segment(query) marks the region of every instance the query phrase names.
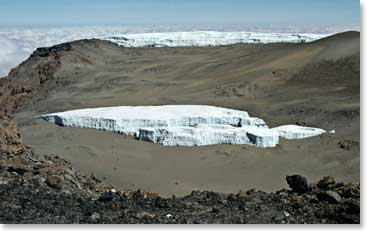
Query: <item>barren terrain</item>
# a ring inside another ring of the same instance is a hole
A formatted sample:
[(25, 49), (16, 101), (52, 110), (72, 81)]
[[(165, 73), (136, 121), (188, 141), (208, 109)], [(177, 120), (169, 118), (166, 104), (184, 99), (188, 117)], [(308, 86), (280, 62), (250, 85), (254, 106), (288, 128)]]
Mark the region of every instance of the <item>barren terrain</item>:
[[(285, 175), (299, 174), (307, 176), (313, 182), (328, 174), (346, 182), (358, 182), (360, 175), (360, 117), (359, 32), (347, 32), (311, 43), (303, 44), (243, 44), (215, 47), (135, 48), (124, 48), (105, 41), (95, 40), (82, 40), (60, 45), (49, 49), (39, 49), (26, 61), (10, 73), (8, 78), (0, 80), (2, 112), (15, 111), (15, 117), (25, 144), (32, 148), (36, 155), (51, 154), (61, 155), (86, 174), (94, 173), (105, 181), (123, 189), (140, 189), (159, 193), (164, 196), (189, 194), (193, 189), (233, 192), (254, 188), (269, 191), (286, 187)], [(337, 133), (296, 141), (281, 141), (279, 147), (262, 149), (245, 145), (217, 145), (201, 147), (166, 147), (133, 139), (127, 136), (89, 129), (63, 128), (34, 117), (41, 114), (81, 108), (129, 105), (160, 105), (164, 104), (196, 104), (211, 105), (248, 111), (250, 115), (262, 118), (271, 126), (287, 124), (297, 124), (322, 128), (326, 130), (335, 130)]]

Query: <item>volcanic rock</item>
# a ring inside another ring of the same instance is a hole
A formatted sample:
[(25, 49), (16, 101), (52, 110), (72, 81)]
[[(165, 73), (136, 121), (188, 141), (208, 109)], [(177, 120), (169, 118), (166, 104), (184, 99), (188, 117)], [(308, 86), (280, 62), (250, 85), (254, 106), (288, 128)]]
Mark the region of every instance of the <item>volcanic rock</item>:
[(306, 178), (302, 176), (298, 175), (291, 175), (293, 176), (288, 176), (287, 175), (286, 180), (289, 186), (294, 192), (301, 193), (301, 194), (305, 193), (309, 191), (309, 186)]

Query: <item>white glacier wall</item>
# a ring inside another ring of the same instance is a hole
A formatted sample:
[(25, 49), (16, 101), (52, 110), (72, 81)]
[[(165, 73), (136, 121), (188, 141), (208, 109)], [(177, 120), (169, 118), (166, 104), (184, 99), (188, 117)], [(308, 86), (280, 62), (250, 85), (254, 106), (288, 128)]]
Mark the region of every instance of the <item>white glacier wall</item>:
[(293, 125), (286, 125), (270, 129), (262, 119), (254, 117), (250, 117), (248, 112), (218, 107), (199, 105), (164, 105), (162, 106), (131, 106), (109, 107), (89, 109), (81, 109), (43, 115), (39, 116), (48, 121), (62, 126), (82, 128), (91, 128), (119, 133), (133, 136), (140, 140), (148, 141), (166, 146), (197, 146), (219, 144), (245, 144), (254, 145), (258, 147), (273, 147), (277, 145), (280, 137), (288, 139), (299, 139), (319, 135), (326, 131), (316, 128), (304, 127)]
[(255, 127), (250, 126), (240, 127), (235, 127), (228, 125), (199, 125), (195, 127), (178, 127), (156, 128), (143, 128), (139, 130), (138, 139), (161, 144), (165, 146), (196, 146), (220, 144), (245, 144), (254, 145), (258, 147), (274, 147), (278, 142), (278, 134), (264, 127)]
[(151, 33), (129, 34), (125, 34), (108, 37), (105, 37), (104, 39), (122, 46), (129, 47), (170, 47), (193, 46), (214, 46), (227, 45), (241, 43), (265, 43), (288, 42), (294, 43), (309, 42), (329, 36), (329, 34), (296, 33), (270, 33), (248, 32), (229, 32), (207, 31), (195, 31), (191, 32), (169, 32)]

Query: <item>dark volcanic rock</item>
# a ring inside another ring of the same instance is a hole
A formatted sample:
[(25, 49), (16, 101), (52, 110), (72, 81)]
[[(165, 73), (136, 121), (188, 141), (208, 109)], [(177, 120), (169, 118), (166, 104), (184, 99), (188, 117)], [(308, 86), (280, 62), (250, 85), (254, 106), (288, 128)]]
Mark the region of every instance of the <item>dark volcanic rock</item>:
[(335, 181), (333, 177), (328, 176), (326, 177), (325, 177), (322, 179), (317, 183), (317, 187), (322, 188), (328, 188), (329, 185), (331, 185), (335, 184)]
[(359, 148), (360, 145), (358, 141), (348, 140), (345, 140), (338, 142), (339, 147), (343, 149), (348, 150), (348, 151), (353, 149), (355, 148)]
[(290, 176), (286, 176), (286, 180), (289, 186), (294, 192), (301, 193), (305, 193), (309, 191), (309, 186), (306, 178), (302, 176), (298, 175), (294, 175)]
[(326, 201), (332, 203), (339, 203), (342, 199), (338, 193), (334, 191), (328, 190), (326, 191), (320, 192), (318, 195), (319, 200), (324, 201)]
[[(242, 198), (238, 198), (232, 194), (225, 194), (213, 192), (204, 192), (196, 191), (188, 196), (169, 198), (162, 198), (139, 192), (117, 192), (106, 200), (100, 200), (96, 198), (105, 197), (105, 193), (99, 193), (85, 194), (82, 190), (69, 193), (62, 190), (56, 190), (45, 185), (36, 185), (30, 182), (25, 183), (19, 178), (11, 178), (6, 184), (2, 184), (0, 188), (0, 223), (7, 223), (182, 223), (186, 224), (205, 223), (316, 223), (360, 223), (360, 216), (359, 199), (348, 198), (338, 199), (334, 191), (320, 191), (325, 195), (339, 201), (338, 203), (324, 197), (322, 203), (309, 202), (309, 198), (316, 196), (314, 192), (310, 191), (300, 195), (284, 190), (274, 193), (254, 192)], [(339, 185), (335, 190), (345, 190), (351, 188), (358, 190), (359, 185)]]
[(111, 192), (106, 192), (102, 194), (99, 198), (100, 201), (109, 201), (113, 200), (114, 196), (115, 195)]
[(31, 55), (31, 57), (35, 56), (46, 57), (52, 54), (53, 53), (55, 53), (63, 51), (70, 51), (71, 49), (71, 44), (69, 43), (62, 43), (64, 44), (60, 44), (50, 47), (41, 47), (36, 49)]
[(46, 182), (48, 186), (53, 187), (51, 188), (61, 189), (63, 185), (63, 179), (60, 177), (56, 175), (51, 175), (46, 178)]

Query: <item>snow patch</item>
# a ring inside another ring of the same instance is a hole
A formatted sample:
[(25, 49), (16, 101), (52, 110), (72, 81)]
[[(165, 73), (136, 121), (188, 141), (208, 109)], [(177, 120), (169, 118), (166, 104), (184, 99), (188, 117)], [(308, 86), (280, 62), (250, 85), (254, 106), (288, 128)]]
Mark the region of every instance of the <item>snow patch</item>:
[(324, 37), (328, 35), (322, 34), (300, 33), (269, 33), (247, 32), (229, 32), (207, 31), (195, 31), (193, 32), (174, 32), (152, 33), (130, 34), (125, 34), (117, 36), (107, 37), (104, 39), (122, 46), (129, 47), (170, 47), (193, 46), (214, 46), (227, 45), (241, 43), (266, 43), (289, 42), (293, 43), (310, 42)]
[(295, 125), (284, 125), (272, 129), (270, 130), (276, 131), (280, 137), (287, 139), (301, 139), (310, 137), (321, 134), (326, 132), (325, 130), (317, 128), (309, 127), (303, 127)]
[(280, 137), (288, 139), (299, 139), (319, 135), (325, 132), (323, 129), (297, 126), (298, 125), (286, 125), (270, 129), (263, 119), (249, 116), (248, 112), (218, 107), (199, 105), (164, 105), (162, 106), (131, 106), (109, 107), (89, 109), (81, 109), (43, 115), (39, 116), (47, 121), (66, 127), (91, 128), (119, 133), (133, 136), (139, 140), (148, 141), (166, 146), (198, 146), (218, 144), (243, 144), (254, 145), (258, 147), (273, 147), (277, 145)]

